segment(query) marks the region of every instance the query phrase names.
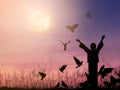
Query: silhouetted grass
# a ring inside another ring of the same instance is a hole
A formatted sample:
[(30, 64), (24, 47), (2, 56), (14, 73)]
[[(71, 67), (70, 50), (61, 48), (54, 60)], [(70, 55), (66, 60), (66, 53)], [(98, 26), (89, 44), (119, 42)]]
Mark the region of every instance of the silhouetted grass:
[[(52, 88), (42, 89), (30, 88), (31, 89), (19, 88), (13, 88), (1, 87), (0, 90), (92, 90), (94, 89), (89, 89), (88, 87), (87, 89), (81, 88), (75, 88), (73, 89), (74, 88), (70, 89), (58, 88), (56, 89)], [(120, 90), (120, 88), (99, 88), (96, 90)]]
[[(75, 71), (74, 70), (71, 74), (70, 72), (66, 70), (64, 73), (58, 72), (52, 72), (48, 73), (47, 71), (47, 76), (42, 81), (41, 78), (38, 72), (40, 72), (35, 70), (27, 72), (26, 72), (22, 70), (19, 73), (14, 71), (15, 72), (11, 74), (4, 71), (0, 71), (0, 90), (64, 90), (62, 89), (67, 90), (72, 90), (76, 89), (75, 90), (79, 88), (79, 90), (85, 90), (87, 89), (82, 89), (79, 85), (80, 83), (85, 81), (86, 79), (86, 77), (84, 73), (81, 73), (79, 69)], [(99, 76), (99, 90), (119, 90), (120, 86), (119, 84), (113, 89), (114, 88), (110, 88), (104, 87), (106, 86), (102, 83), (105, 81), (109, 81), (109, 79), (111, 75), (118, 78), (118, 77), (115, 73), (115, 72), (113, 72), (111, 73), (107, 76), (104, 78), (100, 78)], [(61, 86), (60, 88), (54, 89), (52, 88), (59, 82), (63, 80), (68, 86), (68, 89), (66, 89)], [(119, 72), (120, 68), (115, 70), (117, 71), (116, 72)], [(87, 90), (89, 90), (88, 88)]]
[(6, 89), (10, 88), (10, 89), (15, 87), (20, 88), (28, 89), (31, 88), (41, 88), (39, 89), (49, 88), (49, 89), (54, 87), (57, 83), (63, 80), (70, 88), (75, 88), (79, 82), (82, 82), (85, 78), (83, 74), (80, 74), (82, 73), (78, 71), (80, 70), (75, 71), (71, 73), (70, 72), (66, 70), (64, 73), (64, 74), (59, 71), (55, 72), (47, 72), (46, 71), (47, 75), (42, 81), (41, 78), (38, 72), (40, 71), (35, 70), (27, 72), (23, 71), (25, 70), (18, 71), (20, 72), (13, 71), (12, 74), (7, 72), (8, 71), (4, 71), (0, 70), (0, 87), (5, 88), (6, 86)]

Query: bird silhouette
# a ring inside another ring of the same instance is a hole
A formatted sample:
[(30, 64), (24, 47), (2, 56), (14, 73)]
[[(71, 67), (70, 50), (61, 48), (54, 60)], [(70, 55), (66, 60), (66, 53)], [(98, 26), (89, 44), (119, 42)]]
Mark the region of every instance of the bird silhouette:
[(120, 78), (116, 80), (118, 81), (116, 82), (120, 83)]
[(114, 87), (118, 81), (118, 79), (116, 79), (112, 76), (111, 75), (110, 80), (113, 87)]
[(111, 82), (104, 81), (104, 85), (108, 88), (111, 88), (112, 85)]
[(105, 65), (102, 65), (100, 68), (99, 72), (97, 73), (100, 74), (101, 74), (104, 69)]
[(89, 84), (89, 82), (87, 81), (85, 81), (79, 84), (82, 88), (87, 88)]
[(81, 43), (79, 39), (76, 39), (77, 42)]
[(60, 40), (59, 40), (64, 46), (64, 50), (67, 50), (67, 45), (71, 42), (70, 39), (67, 43), (66, 41), (65, 43)]
[(85, 16), (90, 19), (92, 19), (91, 12), (92, 11), (88, 11)]
[(110, 78), (110, 82), (108, 82), (104, 81), (104, 85), (109, 88), (113, 87), (113, 89), (118, 82), (119, 84), (120, 79), (117, 79), (112, 76)]
[(105, 76), (107, 76), (107, 74), (111, 73), (113, 69), (114, 68), (106, 68), (102, 71), (101, 75), (104, 79)]
[(81, 61), (77, 58), (74, 56), (73, 55), (74, 60), (77, 65), (76, 68), (80, 67), (82, 65), (83, 61)]
[(85, 71), (85, 74), (87, 78), (88, 81), (89, 79), (89, 73), (88, 75)]
[(65, 27), (67, 28), (72, 32), (76, 31), (75, 30), (78, 26), (78, 24), (75, 24), (71, 26), (69, 25)]
[(62, 85), (64, 88), (68, 88), (67, 84), (63, 81), (62, 80)]
[(54, 88), (59, 88), (60, 86), (60, 82), (58, 82)]
[(66, 64), (64, 65), (63, 65), (58, 69), (63, 73), (67, 66)]
[(108, 75), (108, 74), (112, 72), (113, 68), (103, 68), (106, 66), (103, 65), (100, 69), (98, 73), (98, 74), (102, 76), (102, 78), (103, 78)]
[(41, 75), (41, 80), (42, 80), (46, 77), (46, 73), (40, 72), (39, 73), (40, 77)]

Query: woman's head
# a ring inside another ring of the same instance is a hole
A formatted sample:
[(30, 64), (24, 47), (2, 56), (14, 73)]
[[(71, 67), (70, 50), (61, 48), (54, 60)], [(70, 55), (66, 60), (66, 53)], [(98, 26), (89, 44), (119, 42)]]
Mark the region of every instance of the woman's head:
[(90, 50), (95, 50), (96, 48), (96, 44), (95, 43), (91, 43), (90, 48), (92, 49)]

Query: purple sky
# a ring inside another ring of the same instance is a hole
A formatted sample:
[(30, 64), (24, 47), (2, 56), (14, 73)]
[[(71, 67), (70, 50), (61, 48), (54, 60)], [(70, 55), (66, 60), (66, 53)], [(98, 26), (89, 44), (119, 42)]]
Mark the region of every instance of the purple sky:
[[(120, 43), (119, 42), (120, 34), (119, 36), (120, 30), (120, 16), (120, 5), (120, 1), (116, 0), (112, 1), (106, 0), (95, 1), (95, 0), (91, 1), (85, 0), (50, 0), (52, 1), (46, 0), (2, 0), (0, 3), (0, 40), (1, 44), (0, 45), (0, 62), (11, 67), (21, 68), (26, 69), (36, 69), (38, 66), (37, 62), (38, 63), (47, 70), (51, 69), (52, 70), (58, 70), (59, 66), (63, 64), (68, 64), (68, 69), (76, 67), (73, 58), (74, 55), (85, 62), (83, 66), (84, 67), (86, 67), (86, 54), (83, 50), (78, 47), (79, 44), (74, 39), (78, 38), (83, 42), (89, 47), (90, 43), (95, 41), (97, 45), (98, 44), (100, 40), (102, 35), (106, 34), (106, 37), (104, 41), (104, 46), (100, 53), (100, 64), (104, 63), (109, 66), (119, 66)], [(44, 32), (40, 31), (41, 32), (36, 32), (35, 30), (31, 30), (29, 21), (29, 17), (36, 11), (40, 11), (47, 12), (46, 14), (51, 17), (51, 24), (48, 29)], [(68, 25), (72, 25), (77, 23), (79, 25), (75, 32), (73, 33), (68, 30), (65, 26)], [(71, 42), (68, 47), (66, 52), (63, 49), (63, 45), (58, 41), (61, 40), (65, 42), (71, 40)], [(91, 10), (93, 19), (89, 19), (85, 17), (85, 15), (89, 10), (90, 12)]]

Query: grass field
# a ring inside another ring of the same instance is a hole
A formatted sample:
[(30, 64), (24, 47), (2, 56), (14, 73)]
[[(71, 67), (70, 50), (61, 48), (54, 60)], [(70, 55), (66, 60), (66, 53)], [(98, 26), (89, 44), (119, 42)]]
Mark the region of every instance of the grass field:
[[(0, 73), (0, 90), (77, 90), (75, 89), (80, 90), (90, 90), (90, 88), (81, 88), (79, 85), (80, 83), (85, 81), (86, 79), (86, 77), (84, 73), (82, 73), (78, 70), (71, 73), (68, 71), (64, 72), (64, 74), (60, 73), (61, 72), (53, 73), (55, 72), (47, 73), (47, 75), (42, 81), (40, 75), (39, 76), (38, 71), (35, 70), (27, 72), (27, 73), (24, 71), (20, 71), (19, 73), (15, 72), (11, 74), (1, 70)], [(103, 83), (104, 81), (108, 81), (109, 83), (110, 79), (110, 76), (114, 76), (115, 78), (119, 78), (118, 77), (115, 73), (114, 71), (108, 75), (104, 78), (101, 79), (99, 76), (98, 80), (99, 78), (99, 87), (103, 87), (101, 88), (96, 89), (99, 90), (120, 90), (120, 84), (116, 85), (116, 87), (114, 88), (107, 88)], [(68, 85), (68, 88), (64, 88), (61, 84), (60, 87), (61, 88), (54, 88), (57, 83), (60, 82), (60, 84), (62, 80), (63, 81)], [(117, 69), (117, 72), (119, 72), (119, 69)]]
[[(93, 89), (87, 88), (86, 89), (82, 88), (69, 89), (61, 88), (55, 88), (57, 89), (53, 88), (43, 89), (37, 89), (33, 88), (29, 89), (19, 88), (13, 88), (1, 87), (0, 90), (93, 90)], [(120, 90), (120, 88), (97, 88), (99, 89), (95, 89), (96, 90)]]

